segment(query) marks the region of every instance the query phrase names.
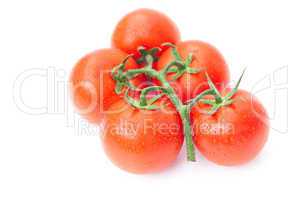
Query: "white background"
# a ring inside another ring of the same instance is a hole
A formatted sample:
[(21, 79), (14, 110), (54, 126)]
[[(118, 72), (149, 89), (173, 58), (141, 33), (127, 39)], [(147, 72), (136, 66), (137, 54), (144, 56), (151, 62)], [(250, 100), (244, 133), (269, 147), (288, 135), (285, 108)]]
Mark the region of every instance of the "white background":
[[(231, 1), (151, 0), (65, 1), (60, 0), (42, 1), (22, 1), (9, 0), (0, 2), (0, 43), (1, 95), (0, 102), (1, 119), (0, 142), (0, 199), (73, 199), (152, 199), (252, 199), (299, 199), (300, 159), (300, 133), (297, 127), (299, 107), (299, 84), (297, 80), (300, 66), (299, 50), (300, 40), (299, 22), (300, 18), (299, 6), (296, 1)], [(183, 151), (179, 157), (177, 162), (170, 168), (158, 174), (150, 175), (135, 175), (122, 171), (109, 162), (104, 154), (95, 129), (89, 127), (74, 114), (66, 92), (61, 89), (66, 86), (69, 72), (76, 61), (85, 54), (93, 50), (109, 46), (111, 33), (116, 22), (127, 12), (140, 7), (156, 8), (171, 16), (180, 28), (183, 39), (200, 39), (214, 44), (224, 55), (230, 67), (232, 81), (236, 80), (244, 67), (248, 68), (241, 87), (256, 92), (261, 88), (261, 80), (270, 80), (270, 85), (257, 95), (265, 105), (272, 117), (269, 141), (257, 159), (246, 165), (238, 167), (225, 167), (217, 166), (207, 161), (198, 154), (198, 163), (187, 163)], [(24, 76), (24, 70), (30, 74), (39, 72), (41, 76), (33, 76), (22, 83), (20, 79)], [(34, 107), (30, 109), (22, 105), (21, 96), (25, 105)], [(30, 69), (40, 69), (35, 72)], [(288, 67), (288, 76), (285, 72)], [(43, 109), (32, 109), (39, 107)]]

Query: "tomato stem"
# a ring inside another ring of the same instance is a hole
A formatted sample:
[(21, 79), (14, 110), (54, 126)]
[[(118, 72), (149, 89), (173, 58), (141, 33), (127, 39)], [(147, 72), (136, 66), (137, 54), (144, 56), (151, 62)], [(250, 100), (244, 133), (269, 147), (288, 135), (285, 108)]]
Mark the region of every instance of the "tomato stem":
[[(208, 83), (210, 87), (208, 90), (203, 91), (203, 92), (187, 102), (183, 103), (167, 79), (167, 75), (171, 73), (175, 73), (172, 80), (176, 80), (185, 73), (195, 74), (200, 72), (189, 66), (192, 61), (192, 55), (191, 53), (185, 61), (180, 56), (174, 45), (167, 43), (164, 46), (170, 46), (172, 49), (174, 60), (159, 71), (153, 69), (153, 63), (157, 59), (153, 56), (157, 53), (158, 49), (154, 48), (148, 52), (143, 48), (140, 49), (142, 57), (140, 60), (146, 64), (145, 67), (136, 69), (125, 70), (125, 64), (128, 59), (128, 57), (119, 65), (112, 70), (112, 77), (116, 82), (116, 86), (115, 90), (118, 94), (122, 91), (123, 87), (127, 87), (125, 98), (129, 104), (139, 109), (154, 110), (160, 108), (152, 104), (162, 96), (166, 95), (175, 107), (180, 116), (182, 123), (185, 138), (187, 154), (187, 161), (195, 161), (195, 152), (192, 135), (192, 131), (190, 115), (191, 108), (200, 101), (207, 104), (211, 105), (211, 108), (208, 114), (214, 114), (220, 107), (228, 105), (232, 103), (231, 98), (236, 92), (244, 72), (240, 78), (236, 86), (227, 96), (223, 97), (221, 95), (209, 77), (207, 73), (206, 74)], [(150, 86), (140, 90), (140, 100), (130, 97), (129, 92), (128, 94), (129, 89), (138, 90), (129, 81), (138, 75), (143, 74), (150, 78), (156, 78), (161, 84), (161, 86)], [(151, 99), (147, 99), (147, 94), (152, 91), (160, 91), (161, 93)], [(213, 95), (215, 100), (208, 100), (203, 98), (207, 95)]]
[(166, 89), (165, 92), (173, 104), (180, 115), (182, 123), (185, 139), (186, 143), (187, 159), (189, 161), (196, 161), (195, 156), (195, 151), (192, 137), (192, 133), (190, 115), (190, 108), (188, 105), (184, 105), (174, 90), (166, 79), (163, 71), (161, 71), (156, 78), (161, 82), (162, 86)]
[(190, 117), (190, 111), (189, 106), (185, 105), (184, 104), (181, 108), (180, 116), (181, 116), (184, 132), (186, 145), (187, 155), (187, 160), (190, 161), (196, 161), (195, 156), (195, 151), (192, 136), (192, 131)]

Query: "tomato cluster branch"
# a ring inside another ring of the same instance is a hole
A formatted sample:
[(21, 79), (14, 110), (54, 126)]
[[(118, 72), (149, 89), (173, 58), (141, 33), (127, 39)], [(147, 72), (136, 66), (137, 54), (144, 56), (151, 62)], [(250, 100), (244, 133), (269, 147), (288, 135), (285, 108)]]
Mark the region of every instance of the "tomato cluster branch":
[[(160, 48), (154, 48), (147, 51), (145, 48), (138, 48), (142, 58), (138, 59), (139, 63), (146, 63), (144, 68), (126, 70), (125, 67), (127, 61), (132, 55), (125, 58), (123, 62), (114, 68), (111, 73), (112, 77), (116, 81), (115, 93), (120, 94), (126, 87), (125, 96), (125, 100), (131, 105), (139, 109), (152, 110), (159, 109), (159, 107), (154, 104), (158, 99), (165, 95), (168, 97), (175, 107), (181, 118), (185, 137), (187, 152), (187, 157), (188, 161), (195, 161), (195, 152), (192, 137), (192, 132), (190, 116), (190, 112), (192, 107), (199, 102), (211, 105), (211, 109), (206, 113), (211, 114), (216, 112), (220, 107), (228, 105), (233, 102), (231, 99), (236, 92), (244, 72), (243, 73), (234, 89), (223, 98), (209, 77), (207, 73), (206, 73), (208, 84), (210, 88), (204, 91), (203, 92), (187, 102), (183, 103), (174, 90), (167, 79), (167, 75), (173, 74), (171, 81), (173, 81), (179, 78), (185, 73), (195, 74), (200, 72), (203, 68), (199, 68), (197, 69), (190, 67), (193, 57), (190, 53), (185, 61), (182, 59), (174, 45), (169, 43), (168, 43), (162, 45), (167, 46), (172, 47), (172, 52), (174, 59), (162, 69), (158, 71), (153, 68), (153, 64), (157, 59), (156, 55)], [(150, 78), (156, 78), (161, 84), (161, 86), (150, 86), (140, 89), (133, 85), (130, 80), (140, 75), (143, 74)], [(140, 92), (139, 100), (137, 100), (128, 93), (131, 90)], [(153, 91), (161, 92), (148, 100), (148, 94)], [(213, 95), (215, 99), (209, 100), (204, 98), (208, 95)]]

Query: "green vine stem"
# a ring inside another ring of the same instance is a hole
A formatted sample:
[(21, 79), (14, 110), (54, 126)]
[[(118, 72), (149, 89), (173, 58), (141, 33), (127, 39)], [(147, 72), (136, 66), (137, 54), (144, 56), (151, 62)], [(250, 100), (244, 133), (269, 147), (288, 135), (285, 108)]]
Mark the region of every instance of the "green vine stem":
[[(186, 143), (187, 159), (189, 161), (195, 161), (195, 150), (192, 137), (192, 130), (190, 116), (190, 112), (193, 106), (199, 101), (211, 105), (211, 110), (206, 113), (211, 114), (217, 111), (220, 107), (228, 105), (232, 103), (231, 97), (236, 93), (238, 85), (239, 85), (241, 78), (239, 80), (235, 88), (223, 98), (210, 79), (208, 75), (207, 76), (208, 83), (210, 87), (208, 90), (203, 91), (203, 92), (187, 102), (183, 103), (178, 96), (170, 84), (166, 77), (170, 73), (174, 74), (171, 80), (176, 80), (185, 73), (198, 73), (202, 70), (196, 70), (189, 66), (192, 61), (192, 54), (189, 55), (187, 59), (183, 61), (174, 45), (167, 43), (166, 46), (170, 46), (173, 51), (174, 60), (172, 61), (159, 71), (153, 69), (153, 64), (157, 59), (154, 55), (160, 49), (154, 48), (147, 51), (143, 48), (139, 48), (142, 56), (139, 60), (145, 63), (145, 67), (142, 68), (126, 70), (125, 65), (130, 55), (119, 65), (112, 70), (111, 74), (116, 83), (115, 91), (118, 95), (122, 92), (124, 87), (126, 87), (126, 91), (125, 100), (133, 106), (139, 109), (154, 110), (160, 108), (153, 104), (153, 103), (161, 97), (165, 95), (167, 96), (175, 107), (180, 116), (182, 123)], [(141, 74), (143, 74), (150, 78), (155, 78), (162, 84), (159, 86), (151, 86), (141, 89), (136, 88), (130, 81), (132, 79)], [(137, 100), (129, 95), (129, 90), (140, 90), (140, 98)], [(147, 99), (147, 94), (152, 91), (160, 91), (161, 93), (150, 99)], [(208, 100), (204, 98), (207, 95), (212, 95), (216, 98), (213, 100)]]

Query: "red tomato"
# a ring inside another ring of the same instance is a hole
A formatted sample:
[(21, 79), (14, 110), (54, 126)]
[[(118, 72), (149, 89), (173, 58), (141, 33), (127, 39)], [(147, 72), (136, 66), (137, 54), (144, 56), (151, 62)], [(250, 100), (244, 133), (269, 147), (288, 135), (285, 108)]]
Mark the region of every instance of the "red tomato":
[(183, 135), (180, 118), (171, 104), (167, 104), (166, 109), (162, 109), (153, 111), (145, 110), (141, 110), (128, 105), (128, 104), (121, 100), (112, 106), (109, 110), (112, 113), (106, 115), (104, 132), (102, 140), (106, 154), (117, 166), (127, 171), (134, 173), (145, 173), (156, 172), (164, 169), (169, 166), (175, 161), (182, 146), (184, 137)]
[(221, 165), (226, 165), (226, 166), (243, 164), (253, 159), (262, 149), (267, 139), (269, 126), (267, 114), (264, 108), (256, 98), (246, 91), (239, 90), (233, 97), (233, 103), (229, 105), (220, 108), (215, 114), (211, 115), (201, 113), (204, 109), (208, 109), (210, 107), (201, 103), (193, 108), (191, 115), (193, 123), (194, 143), (201, 153), (209, 160)]
[[(78, 111), (88, 120), (93, 123), (100, 123), (103, 118), (104, 111), (106, 111), (110, 105), (122, 98), (114, 92), (115, 85), (115, 81), (111, 77), (110, 72), (113, 67), (121, 63), (127, 54), (117, 49), (102, 49), (93, 52), (87, 55), (80, 59), (80, 60), (73, 69), (70, 78), (71, 94), (75, 105)], [(133, 59), (129, 59), (126, 67), (129, 69), (138, 67), (137, 66)]]
[[(217, 49), (211, 45), (207, 43), (199, 41), (184, 41), (176, 44), (177, 49), (182, 59), (186, 59), (191, 52), (193, 56), (193, 60), (189, 67), (195, 68), (199, 68), (204, 69), (196, 74), (190, 74), (186, 73), (178, 79), (173, 83), (177, 89), (182, 95), (182, 100), (184, 101), (188, 100), (193, 97), (205, 90), (209, 88), (207, 83), (207, 79), (204, 72), (207, 72), (212, 81), (217, 87), (219, 89), (221, 89), (228, 84), (229, 80), (229, 71), (226, 63), (223, 57)], [(157, 64), (158, 70), (163, 68), (174, 59), (171, 48), (162, 54)], [(170, 73), (170, 78), (172, 75)]]
[(149, 9), (139, 9), (134, 11), (123, 17), (117, 25), (114, 31), (112, 38), (112, 46), (120, 49), (130, 54), (137, 54), (137, 47), (143, 46), (147, 48), (160, 47), (162, 43), (168, 42), (173, 43), (177, 43), (180, 39), (180, 34), (175, 24), (168, 17), (161, 13), (157, 11)]

